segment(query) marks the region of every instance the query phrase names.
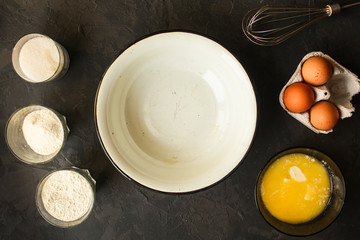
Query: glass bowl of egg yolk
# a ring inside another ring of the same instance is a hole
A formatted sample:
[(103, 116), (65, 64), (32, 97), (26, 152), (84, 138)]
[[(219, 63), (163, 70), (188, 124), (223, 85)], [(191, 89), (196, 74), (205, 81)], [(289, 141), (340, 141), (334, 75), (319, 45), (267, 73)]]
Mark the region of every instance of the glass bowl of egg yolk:
[(332, 223), (341, 211), (345, 197), (345, 184), (344, 179), (337, 165), (325, 154), (316, 150), (308, 148), (291, 148), (280, 153), (273, 157), (265, 166), (259, 175), (256, 187), (256, 195), (257, 205), (261, 213), (267, 222), (275, 228), (284, 233), (297, 236), (304, 236), (313, 234), (322, 230)]

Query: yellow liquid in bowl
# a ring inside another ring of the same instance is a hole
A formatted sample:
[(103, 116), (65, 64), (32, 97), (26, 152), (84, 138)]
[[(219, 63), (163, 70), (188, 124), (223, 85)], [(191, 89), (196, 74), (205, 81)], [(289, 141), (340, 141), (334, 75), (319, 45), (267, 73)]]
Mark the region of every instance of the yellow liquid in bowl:
[(264, 204), (268, 211), (276, 218), (284, 222), (295, 224), (306, 222), (318, 216), (325, 208), (329, 199), (330, 193), (330, 179), (327, 171), (323, 164), (313, 157), (304, 154), (294, 153), (283, 156), (270, 165), (265, 173), (261, 183), (261, 196)]

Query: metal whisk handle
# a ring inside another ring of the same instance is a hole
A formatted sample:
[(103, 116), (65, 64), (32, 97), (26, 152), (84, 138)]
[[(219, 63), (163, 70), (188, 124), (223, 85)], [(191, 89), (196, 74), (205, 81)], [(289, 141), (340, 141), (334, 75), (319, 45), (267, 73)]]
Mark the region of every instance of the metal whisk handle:
[(353, 3), (341, 6), (342, 9), (355, 6), (360, 5), (360, 2), (356, 2), (354, 3)]
[(328, 16), (331, 16), (333, 14), (338, 13), (342, 10), (341, 9), (352, 7), (355, 6), (360, 5), (360, 2), (356, 2), (354, 3), (341, 6), (338, 3), (326, 5), (326, 12)]
[(328, 16), (331, 16), (333, 14), (338, 13), (340, 12), (342, 7), (339, 4), (335, 3), (337, 4), (332, 4), (326, 5), (326, 12)]

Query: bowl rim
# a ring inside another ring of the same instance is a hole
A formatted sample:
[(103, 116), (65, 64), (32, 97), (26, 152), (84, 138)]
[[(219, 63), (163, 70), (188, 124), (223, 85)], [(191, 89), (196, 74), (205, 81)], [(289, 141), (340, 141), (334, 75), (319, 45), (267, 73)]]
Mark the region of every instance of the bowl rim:
[[(105, 70), (100, 81), (95, 95), (94, 108), (94, 122), (97, 135), (98, 139), (103, 150), (106, 156), (110, 161), (111, 163), (124, 177), (140, 186), (144, 187), (152, 191), (158, 192), (171, 195), (178, 194), (185, 195), (199, 192), (204, 191), (218, 184), (231, 175), (235, 171), (236, 171), (245, 159), (253, 145), (256, 136), (258, 131), (259, 113), (259, 109), (256, 91), (256, 89), (248, 74), (236, 56), (222, 45), (219, 41), (209, 36), (192, 31), (188, 31), (180, 30), (174, 29), (176, 30), (170, 30), (153, 32), (144, 36), (133, 41), (124, 48), (120, 52), (113, 60), (109, 66)], [(168, 34), (177, 34), (175, 33), (194, 35), (198, 37), (202, 37), (212, 41), (222, 47), (230, 53), (236, 60), (240, 64), (248, 78), (254, 97), (255, 110), (255, 116), (254, 131), (248, 147), (244, 154), (235, 167), (221, 178), (214, 182), (206, 186), (197, 189), (185, 191), (167, 191), (153, 188), (140, 182), (136, 180), (131, 177), (120, 168), (115, 162), (110, 155), (105, 146), (99, 130), (97, 113), (98, 101), (99, 92), (105, 76), (114, 61), (127, 50), (127, 49), (141, 41), (146, 39), (157, 35)]]

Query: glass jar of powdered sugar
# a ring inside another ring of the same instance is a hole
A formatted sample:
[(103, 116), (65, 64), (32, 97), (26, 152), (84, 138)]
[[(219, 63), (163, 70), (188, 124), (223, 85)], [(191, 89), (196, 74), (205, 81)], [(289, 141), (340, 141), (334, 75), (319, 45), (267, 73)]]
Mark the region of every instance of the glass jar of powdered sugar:
[(60, 78), (67, 72), (70, 60), (67, 52), (65, 48), (47, 36), (35, 33), (26, 35), (17, 42), (12, 53), (12, 63), (15, 70), (20, 77), (27, 81), (34, 83), (44, 82)]
[(35, 198), (38, 210), (40, 214), (46, 221), (55, 226), (65, 228), (77, 225), (83, 222), (90, 214), (94, 204), (95, 196), (96, 182), (91, 176), (89, 170), (72, 167), (53, 171), (43, 178), (38, 185)]
[(13, 154), (20, 160), (29, 164), (36, 164), (48, 162), (55, 158), (65, 144), (69, 131), (70, 131), (66, 123), (66, 118), (55, 110), (38, 105), (30, 105), (14, 112), (10, 117), (6, 125), (5, 132), (6, 143)]

